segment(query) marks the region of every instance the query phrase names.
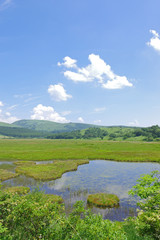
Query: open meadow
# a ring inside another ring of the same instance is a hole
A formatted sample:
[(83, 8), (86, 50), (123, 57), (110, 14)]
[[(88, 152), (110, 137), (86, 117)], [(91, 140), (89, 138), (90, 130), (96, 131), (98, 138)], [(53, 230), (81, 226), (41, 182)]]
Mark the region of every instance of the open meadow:
[(0, 139), (0, 160), (35, 160), (68, 160), (85, 159), (89, 160), (98, 159), (114, 160), (119, 161), (131, 161), (156, 162), (160, 162), (160, 143), (133, 142), (111, 142), (103, 140), (62, 140), (40, 139)]

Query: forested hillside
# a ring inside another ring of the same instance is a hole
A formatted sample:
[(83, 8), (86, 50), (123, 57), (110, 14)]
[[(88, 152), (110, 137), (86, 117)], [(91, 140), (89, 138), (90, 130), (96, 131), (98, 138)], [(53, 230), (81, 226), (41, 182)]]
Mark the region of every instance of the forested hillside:
[(12, 123), (15, 125), (19, 127), (21, 127), (38, 131), (44, 131), (57, 133), (58, 132), (68, 132), (73, 131), (86, 129), (87, 128), (96, 126), (96, 125), (80, 123), (59, 123), (50, 121), (42, 120), (22, 120)]

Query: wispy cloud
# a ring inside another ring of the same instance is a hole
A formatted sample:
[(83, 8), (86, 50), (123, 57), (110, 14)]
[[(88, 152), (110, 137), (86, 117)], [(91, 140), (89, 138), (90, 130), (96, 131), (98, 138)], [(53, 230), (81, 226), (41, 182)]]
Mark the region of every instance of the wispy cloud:
[(71, 114), (71, 111), (67, 110), (69, 111), (65, 111), (61, 112), (62, 117), (63, 116), (66, 116)]
[(106, 109), (106, 107), (98, 107), (100, 108), (95, 108), (94, 111), (96, 113), (100, 113), (105, 111)]
[(62, 63), (58, 63), (58, 66), (64, 66), (67, 68), (75, 68), (75, 71), (70, 71), (68, 70), (64, 72), (64, 76), (69, 79), (75, 82), (91, 82), (95, 80), (98, 80), (99, 84), (103, 87), (101, 88), (110, 89), (121, 89), (125, 87), (131, 87), (134, 85), (130, 82), (129, 82), (126, 76), (120, 76), (116, 74), (111, 70), (111, 66), (106, 64), (104, 60), (99, 57), (101, 56), (93, 54), (90, 54), (88, 58), (90, 62), (88, 66), (81, 68), (78, 67), (76, 63), (77, 61), (74, 59), (69, 58), (71, 57), (65, 57), (63, 60), (65, 61)]
[(11, 110), (15, 109), (18, 105), (19, 104), (14, 104), (16, 105), (13, 105), (7, 108), (10, 110)]
[(30, 97), (24, 100), (25, 103), (32, 102), (32, 101), (40, 98), (41, 97), (36, 96), (34, 97)]
[(0, 2), (0, 11), (2, 11), (6, 9), (12, 5), (13, 1), (11, 0), (4, 0)]
[(0, 101), (0, 108), (1, 106), (0, 111), (0, 122), (5, 122), (10, 123), (14, 122), (18, 120), (18, 118), (14, 116), (12, 116), (10, 112), (3, 110), (4, 103), (3, 105), (2, 101)]
[(102, 121), (100, 120), (95, 120), (94, 123), (97, 124), (101, 124)]
[(154, 30), (150, 30), (150, 31), (153, 35), (153, 37), (149, 40), (151, 41), (147, 42), (147, 45), (152, 47), (153, 48), (157, 51), (160, 52), (160, 38), (158, 33)]
[(139, 121), (135, 119), (134, 121), (128, 123), (129, 126), (140, 126), (140, 125)]
[(33, 95), (30, 93), (26, 93), (28, 94), (16, 94), (12, 97), (17, 98), (22, 98), (31, 97)]

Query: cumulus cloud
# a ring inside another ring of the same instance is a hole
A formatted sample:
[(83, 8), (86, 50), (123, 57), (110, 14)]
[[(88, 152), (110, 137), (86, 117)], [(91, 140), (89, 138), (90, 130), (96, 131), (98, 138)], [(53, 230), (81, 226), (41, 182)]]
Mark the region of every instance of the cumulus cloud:
[(67, 68), (77, 68), (76, 62), (78, 61), (76, 60), (71, 58), (67, 56), (63, 58), (64, 62), (62, 63), (58, 62), (58, 66), (63, 66)]
[(84, 123), (84, 119), (81, 117), (79, 117), (78, 120), (80, 123)]
[(12, 3), (12, 0), (2, 0), (4, 1), (0, 2), (0, 11), (4, 10), (9, 7)]
[(156, 51), (160, 52), (160, 38), (158, 33), (154, 30), (150, 30), (150, 31), (153, 35), (153, 37), (149, 40), (151, 41), (147, 42), (147, 45), (153, 47)]
[(64, 123), (70, 122), (64, 117), (60, 116), (60, 114), (55, 111), (53, 107), (49, 106), (43, 106), (42, 104), (38, 104), (34, 109), (33, 107), (33, 115), (31, 115), (31, 119), (43, 120), (47, 120), (55, 122)]
[(70, 98), (72, 98), (72, 96), (66, 93), (66, 90), (64, 88), (62, 83), (61, 83), (54, 85), (50, 85), (48, 89), (48, 93), (49, 93), (53, 100), (58, 101), (66, 101)]
[[(95, 80), (96, 80), (100, 83), (103, 88), (110, 89), (120, 89), (124, 87), (132, 87), (133, 85), (128, 80), (126, 76), (121, 76), (117, 75), (111, 70), (111, 66), (106, 64), (104, 60), (99, 57), (101, 56), (93, 54), (90, 54), (88, 58), (90, 62), (91, 63), (87, 66), (82, 68), (79, 68), (76, 64), (76, 60), (74, 60), (74, 65), (75, 71), (70, 71), (68, 70), (64, 72), (64, 76), (71, 80), (75, 82), (91, 82)], [(66, 66), (66, 61), (63, 62), (65, 63), (58, 64), (59, 66), (63, 65)], [(68, 63), (67, 68), (73, 68), (73, 65), (69, 66), (69, 64)]]

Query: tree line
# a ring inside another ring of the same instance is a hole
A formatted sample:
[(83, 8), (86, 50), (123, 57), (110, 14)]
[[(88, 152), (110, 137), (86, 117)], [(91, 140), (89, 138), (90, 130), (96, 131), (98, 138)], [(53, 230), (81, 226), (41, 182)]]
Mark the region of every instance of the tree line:
[(130, 138), (137, 139), (137, 137), (141, 137), (140, 141), (160, 141), (160, 128), (157, 124), (153, 126), (145, 128), (136, 128), (116, 127), (113, 131), (112, 127), (104, 128), (92, 127), (85, 130), (79, 130), (68, 132), (64, 132), (58, 133), (52, 132), (38, 131), (24, 128), (16, 127), (10, 127), (0, 126), (0, 135), (17, 138), (37, 138), (58, 139), (93, 139), (95, 138), (111, 140), (129, 140)]

